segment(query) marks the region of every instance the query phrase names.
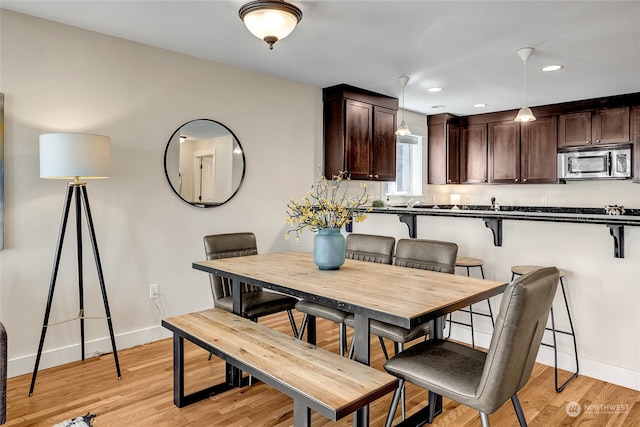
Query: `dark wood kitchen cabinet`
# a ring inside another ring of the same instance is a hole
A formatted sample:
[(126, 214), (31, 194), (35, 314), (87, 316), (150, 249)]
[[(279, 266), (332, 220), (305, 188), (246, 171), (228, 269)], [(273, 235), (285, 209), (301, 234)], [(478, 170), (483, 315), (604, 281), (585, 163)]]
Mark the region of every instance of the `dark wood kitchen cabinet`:
[(427, 117), (428, 131), (428, 184), (451, 184), (460, 182), (459, 165), (459, 130), (458, 117), (448, 114), (440, 114)]
[(351, 179), (366, 180), (393, 181), (396, 179), (396, 117), (398, 106), (398, 99), (343, 84), (323, 89), (324, 129), (324, 174), (329, 179), (343, 170)]
[(490, 123), (488, 133), (488, 182), (493, 183), (556, 183), (557, 119), (554, 115), (548, 117), (539, 117), (536, 121), (524, 123), (510, 121)]
[(586, 111), (568, 114), (563, 114), (559, 116), (558, 132), (558, 148), (576, 147), (603, 144), (609, 144), (626, 143), (630, 141), (630, 107), (618, 107), (597, 110), (593, 111)]
[(483, 183), (487, 182), (487, 124), (476, 124), (472, 125), (463, 126), (460, 131), (460, 183), (464, 184)]

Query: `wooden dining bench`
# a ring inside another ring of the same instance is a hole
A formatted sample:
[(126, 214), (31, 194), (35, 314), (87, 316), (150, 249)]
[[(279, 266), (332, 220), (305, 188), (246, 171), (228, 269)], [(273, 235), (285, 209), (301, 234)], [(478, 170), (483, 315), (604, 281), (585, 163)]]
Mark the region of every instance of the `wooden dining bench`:
[(311, 426), (311, 409), (336, 422), (397, 388), (397, 379), (389, 374), (305, 342), (226, 311), (214, 309), (171, 317), (162, 321), (162, 325), (174, 333), (174, 404), (181, 407), (231, 388), (227, 383), (220, 384), (184, 397), (184, 339), (188, 340), (277, 390), (291, 397), (294, 403), (294, 427)]

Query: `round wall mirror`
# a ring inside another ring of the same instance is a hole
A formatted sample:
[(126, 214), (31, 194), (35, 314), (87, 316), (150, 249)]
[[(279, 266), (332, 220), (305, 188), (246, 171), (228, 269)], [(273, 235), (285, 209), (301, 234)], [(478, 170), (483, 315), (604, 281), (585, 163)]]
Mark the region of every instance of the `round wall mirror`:
[(245, 158), (243, 150), (235, 134), (224, 125), (216, 121), (208, 119), (197, 119), (185, 123), (174, 132), (167, 144), (164, 158), (165, 174), (172, 189), (181, 199), (192, 206), (206, 208), (219, 206), (230, 200), (238, 191), (242, 183), (245, 172)]

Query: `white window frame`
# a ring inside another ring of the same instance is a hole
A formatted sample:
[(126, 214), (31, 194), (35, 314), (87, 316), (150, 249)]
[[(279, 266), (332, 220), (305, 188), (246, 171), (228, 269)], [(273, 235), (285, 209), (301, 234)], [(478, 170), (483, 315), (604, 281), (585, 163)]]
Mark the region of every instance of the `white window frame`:
[[(423, 190), (422, 186), (423, 178), (423, 137), (414, 135), (397, 136), (396, 153), (396, 181), (387, 183), (387, 195), (398, 196), (423, 196)], [(405, 178), (409, 179), (409, 182), (399, 182)]]

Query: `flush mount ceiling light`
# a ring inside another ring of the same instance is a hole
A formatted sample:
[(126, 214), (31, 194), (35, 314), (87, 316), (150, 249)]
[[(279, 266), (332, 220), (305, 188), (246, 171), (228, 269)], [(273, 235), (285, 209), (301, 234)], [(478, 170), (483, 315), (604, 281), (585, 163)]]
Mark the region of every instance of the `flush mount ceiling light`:
[(517, 122), (524, 122), (535, 121), (536, 119), (532, 112), (530, 108), (526, 106), (526, 64), (529, 57), (530, 57), (534, 50), (533, 48), (528, 47), (526, 48), (522, 48), (517, 51), (517, 53), (523, 62), (523, 67), (524, 71), (523, 78), (523, 107), (519, 111), (514, 121)]
[(427, 89), (430, 92), (439, 92), (443, 91), (443, 88), (441, 87), (431, 87)]
[(398, 81), (402, 88), (402, 121), (400, 125), (399, 125), (395, 134), (399, 136), (403, 136), (410, 135), (411, 133), (407, 125), (404, 120), (404, 103), (405, 95), (404, 95), (406, 84), (407, 86), (410, 77), (404, 76), (398, 77)]
[(294, 5), (280, 0), (260, 0), (247, 3), (240, 8), (239, 15), (247, 28), (252, 34), (266, 42), (271, 50), (276, 42), (286, 37), (291, 33), (302, 18), (302, 13), (300, 9)]

